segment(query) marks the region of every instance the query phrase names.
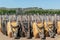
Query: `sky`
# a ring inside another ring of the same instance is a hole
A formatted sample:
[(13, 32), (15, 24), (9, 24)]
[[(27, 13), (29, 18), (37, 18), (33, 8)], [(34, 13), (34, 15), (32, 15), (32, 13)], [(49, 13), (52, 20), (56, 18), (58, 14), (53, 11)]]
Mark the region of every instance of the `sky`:
[(60, 0), (0, 0), (0, 7), (4, 7), (11, 8), (22, 8), (33, 7), (37, 7), (47, 9), (60, 9)]

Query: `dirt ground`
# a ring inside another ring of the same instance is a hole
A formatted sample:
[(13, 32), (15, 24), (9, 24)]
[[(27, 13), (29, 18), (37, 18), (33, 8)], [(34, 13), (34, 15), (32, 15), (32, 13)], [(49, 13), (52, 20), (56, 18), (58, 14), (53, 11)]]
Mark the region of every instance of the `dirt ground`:
[[(39, 38), (37, 39), (32, 38), (32, 39), (23, 38), (17, 39), (10, 38), (4, 35), (0, 32), (0, 40), (41, 40)], [(60, 35), (56, 35), (55, 38), (46, 37), (46, 40), (60, 40)]]

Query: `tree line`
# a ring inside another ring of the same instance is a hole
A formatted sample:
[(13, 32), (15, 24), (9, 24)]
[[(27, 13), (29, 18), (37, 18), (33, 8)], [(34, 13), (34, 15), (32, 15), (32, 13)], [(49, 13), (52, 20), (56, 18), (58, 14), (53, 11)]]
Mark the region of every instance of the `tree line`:
[(35, 8), (36, 9), (32, 8), (25, 9), (23, 8), (24, 9), (19, 8), (17, 9), (11, 10), (13, 9), (8, 10), (4, 9), (0, 9), (0, 15), (9, 14), (29, 14), (27, 15), (34, 14), (60, 14), (60, 10), (58, 9), (47, 9), (37, 8), (39, 9)]

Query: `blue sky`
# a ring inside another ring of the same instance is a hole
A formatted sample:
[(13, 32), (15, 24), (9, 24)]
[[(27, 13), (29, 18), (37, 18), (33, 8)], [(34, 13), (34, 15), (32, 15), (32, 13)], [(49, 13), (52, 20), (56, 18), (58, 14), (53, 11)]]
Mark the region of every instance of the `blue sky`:
[(33, 7), (37, 7), (41, 8), (39, 7), (46, 9), (60, 9), (60, 0), (0, 0), (0, 7), (4, 7), (13, 8), (21, 7), (22, 8)]

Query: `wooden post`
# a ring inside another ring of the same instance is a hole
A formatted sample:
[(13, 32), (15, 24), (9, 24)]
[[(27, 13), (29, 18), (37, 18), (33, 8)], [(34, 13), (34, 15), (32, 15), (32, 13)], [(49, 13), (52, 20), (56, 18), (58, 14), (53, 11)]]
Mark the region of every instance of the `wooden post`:
[(23, 23), (23, 17), (22, 19), (23, 16), (21, 14), (21, 20), (20, 20), (22, 27), (22, 32), (26, 33), (25, 32), (25, 31)]
[(29, 16), (28, 17), (28, 33), (30, 30), (29, 24), (30, 22)]
[(57, 18), (56, 20), (57, 16), (55, 13), (55, 22), (54, 20), (55, 24), (55, 28), (57, 29)]

